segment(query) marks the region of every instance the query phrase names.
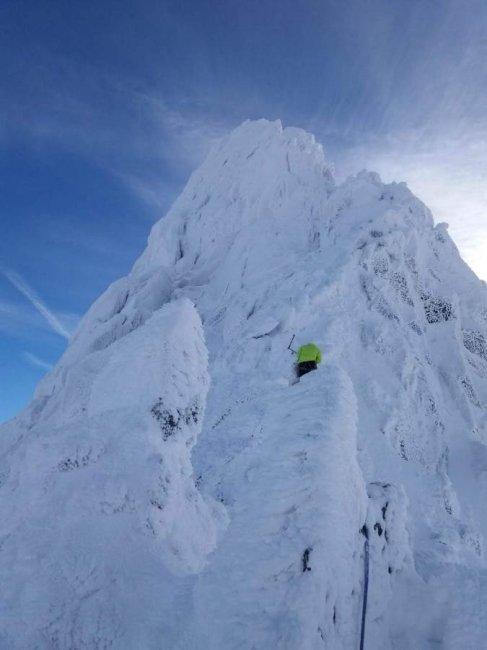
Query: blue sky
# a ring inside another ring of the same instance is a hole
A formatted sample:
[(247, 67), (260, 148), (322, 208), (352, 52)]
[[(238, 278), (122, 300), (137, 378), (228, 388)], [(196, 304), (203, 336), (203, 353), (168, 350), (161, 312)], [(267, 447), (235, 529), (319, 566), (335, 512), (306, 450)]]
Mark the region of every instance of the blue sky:
[(27, 403), (37, 382), (62, 352), (79, 318), (109, 283), (126, 273), (143, 249), (151, 224), (165, 212), (214, 141), (246, 118), (266, 117), (313, 131), (335, 165), (338, 178), (365, 167), (380, 172), (385, 180), (404, 180), (432, 208), (438, 221), (449, 221), (452, 234), (475, 271), (487, 280), (487, 181), (487, 4), (482, 0), (332, 0), (178, 0), (107, 0), (76, 2), (61, 0), (2, 0), (0, 14), (0, 421), (9, 418)]

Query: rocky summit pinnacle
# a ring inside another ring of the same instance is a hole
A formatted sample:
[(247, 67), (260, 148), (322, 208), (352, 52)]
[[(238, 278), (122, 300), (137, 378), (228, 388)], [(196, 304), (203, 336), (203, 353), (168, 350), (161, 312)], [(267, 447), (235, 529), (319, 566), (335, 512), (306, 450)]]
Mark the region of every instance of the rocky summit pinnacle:
[[(444, 224), (435, 225), (428, 209), (402, 184), (384, 184), (376, 174), (363, 172), (337, 185), (321, 145), (307, 132), (261, 120), (243, 124), (214, 148), (169, 211), (152, 229), (147, 248), (128, 275), (114, 283), (91, 307), (56, 367), (41, 382), (30, 406), (0, 429), (0, 568), (4, 585), (0, 615), (0, 648), (156, 650), (351, 650), (362, 641), (375, 650), (483, 648), (487, 634), (487, 566), (485, 557), (487, 477), (487, 289), (461, 260)], [(323, 351), (320, 367), (296, 381), (290, 341), (297, 347), (312, 341)]]

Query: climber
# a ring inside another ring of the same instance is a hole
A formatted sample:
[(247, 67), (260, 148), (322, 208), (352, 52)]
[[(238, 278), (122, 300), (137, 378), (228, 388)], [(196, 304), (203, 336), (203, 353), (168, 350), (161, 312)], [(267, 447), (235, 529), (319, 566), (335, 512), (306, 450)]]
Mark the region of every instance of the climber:
[(307, 343), (299, 348), (297, 352), (297, 376), (298, 378), (311, 371), (317, 369), (317, 365), (322, 361), (321, 353), (318, 347), (313, 343)]

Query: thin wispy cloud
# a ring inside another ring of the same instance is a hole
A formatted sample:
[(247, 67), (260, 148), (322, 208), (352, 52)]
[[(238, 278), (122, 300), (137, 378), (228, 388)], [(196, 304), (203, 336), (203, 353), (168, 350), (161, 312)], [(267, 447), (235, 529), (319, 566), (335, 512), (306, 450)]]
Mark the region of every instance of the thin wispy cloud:
[(71, 334), (60, 321), (58, 317), (46, 304), (35, 291), (32, 287), (30, 287), (20, 275), (10, 270), (3, 270), (5, 276), (10, 282), (32, 305), (47, 322), (53, 331), (69, 341)]
[[(45, 319), (39, 320), (37, 312), (30, 307), (30, 303), (26, 302), (25, 305), (7, 301), (0, 299), (0, 334), (3, 336), (28, 339), (29, 340), (34, 340), (43, 335), (43, 329), (51, 331), (50, 326), (46, 323), (44, 328)], [(42, 328), (38, 329), (40, 324), (42, 324)]]
[[(203, 159), (212, 143), (229, 128), (200, 106), (199, 112), (164, 101), (162, 92), (141, 91), (138, 83), (122, 75), (113, 75), (90, 64), (44, 53), (34, 62), (29, 60), (18, 76), (15, 88), (7, 97), (0, 109), (0, 121), (9, 125), (10, 139), (24, 137), (31, 141), (53, 144), (90, 159), (99, 166), (112, 171), (115, 167), (122, 177), (125, 172), (136, 175), (138, 166), (150, 161), (152, 171), (159, 164), (169, 163), (173, 171), (177, 167), (185, 175)], [(34, 104), (27, 99), (32, 96), (33, 88), (39, 101)]]
[(230, 123), (222, 120), (200, 108), (198, 113), (183, 110), (169, 104), (158, 95), (145, 92), (135, 91), (130, 94), (132, 102), (139, 110), (156, 128), (155, 132), (161, 136), (161, 152), (163, 149), (162, 144), (163, 138), (165, 147), (169, 147), (168, 153), (172, 156), (177, 156), (179, 162), (193, 167), (199, 164), (213, 144), (219, 140), (230, 128)]
[[(80, 61), (54, 60), (45, 54), (22, 74), (15, 90), (0, 107), (0, 121), (9, 125), (8, 133), (10, 140), (23, 139), (43, 145), (56, 146), (88, 160), (97, 167), (112, 174), (135, 197), (154, 211), (167, 209), (188, 176), (204, 159), (212, 145), (236, 123), (224, 123), (208, 109), (200, 106), (198, 110), (182, 105), (176, 100), (172, 103), (165, 100), (160, 90), (142, 91), (129, 77), (115, 76)], [(28, 100), (32, 92), (32, 86), (40, 100), (34, 105)], [(39, 87), (38, 79), (44, 81)]]
[(147, 177), (145, 178), (138, 177), (129, 173), (114, 171), (114, 175), (126, 186), (129, 191), (155, 212), (157, 218), (162, 216), (163, 210), (167, 208), (173, 198), (173, 187), (163, 179)]
[(31, 353), (27, 351), (23, 351), (23, 356), (28, 362), (35, 366), (43, 369), (49, 371), (54, 367), (48, 362), (47, 362), (36, 355)]

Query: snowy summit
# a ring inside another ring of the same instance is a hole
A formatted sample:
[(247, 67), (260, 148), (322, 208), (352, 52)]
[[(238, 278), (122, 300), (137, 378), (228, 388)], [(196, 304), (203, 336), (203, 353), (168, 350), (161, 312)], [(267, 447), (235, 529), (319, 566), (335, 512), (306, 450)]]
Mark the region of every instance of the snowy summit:
[[(376, 174), (364, 172), (337, 186), (321, 146), (305, 131), (262, 120), (243, 124), (221, 142), (193, 174), (169, 213), (152, 228), (147, 248), (129, 275), (110, 286), (88, 311), (60, 362), (40, 383), (30, 407), (1, 428), (0, 484), (2, 604), (0, 610), (1, 650), (359, 650), (480, 650), (487, 647), (487, 563), (485, 558), (487, 483), (487, 289), (462, 261), (443, 223), (435, 226), (429, 210), (402, 183), (385, 185)], [(293, 347), (314, 341), (324, 356), (319, 368), (296, 381), (289, 343), (295, 334)]]

